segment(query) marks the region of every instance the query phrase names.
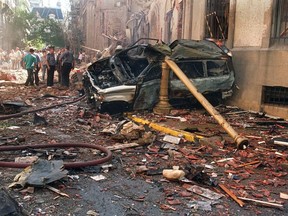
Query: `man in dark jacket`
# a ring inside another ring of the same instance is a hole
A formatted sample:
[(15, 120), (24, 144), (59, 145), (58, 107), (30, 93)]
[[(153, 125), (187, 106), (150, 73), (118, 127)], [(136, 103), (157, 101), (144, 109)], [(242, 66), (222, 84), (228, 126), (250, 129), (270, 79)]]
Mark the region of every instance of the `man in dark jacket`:
[(69, 46), (66, 46), (64, 53), (61, 54), (60, 59), (60, 60), (62, 64), (62, 76), (61, 85), (64, 87), (69, 87), (69, 75), (71, 71), (74, 67), (75, 62), (74, 59), (73, 53), (69, 51)]
[(37, 62), (34, 69), (35, 85), (38, 86), (39, 86), (39, 72), (41, 68), (41, 59), (39, 54), (36, 50), (34, 53), (34, 55), (36, 58)]
[(54, 84), (54, 74), (56, 66), (56, 59), (55, 55), (54, 48), (55, 47), (51, 46), (49, 48), (49, 53), (47, 55), (47, 64), (48, 62), (47, 69), (48, 69), (47, 74), (47, 87), (52, 87)]

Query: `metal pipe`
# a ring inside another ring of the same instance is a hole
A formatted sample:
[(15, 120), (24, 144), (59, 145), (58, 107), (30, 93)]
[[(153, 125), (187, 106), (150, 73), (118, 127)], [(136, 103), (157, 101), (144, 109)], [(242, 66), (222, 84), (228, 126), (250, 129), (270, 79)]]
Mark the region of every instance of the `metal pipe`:
[(187, 131), (171, 129), (171, 128), (160, 125), (156, 123), (151, 122), (147, 120), (133, 116), (128, 116), (131, 120), (137, 123), (139, 123), (143, 125), (147, 125), (149, 127), (153, 129), (161, 132), (167, 134), (177, 137), (182, 137), (188, 141), (195, 142), (195, 140), (201, 139), (204, 137), (202, 136), (187, 132)]
[(159, 98), (159, 102), (155, 107), (153, 110), (155, 113), (162, 114), (169, 114), (171, 110), (172, 107), (171, 106), (169, 103), (168, 93), (169, 77), (169, 69), (170, 69), (167, 64), (168, 63), (163, 62), (162, 65), (162, 73), (160, 89)]
[(223, 128), (233, 139), (237, 145), (238, 150), (239, 149), (246, 149), (249, 143), (248, 139), (244, 137), (239, 135), (231, 126), (221, 115), (208, 101), (197, 89), (193, 84), (192, 82), (177, 65), (177, 64), (166, 56), (165, 61), (169, 66), (172, 70), (178, 77), (186, 86), (194, 96), (202, 105), (216, 120)]
[[(82, 167), (93, 166), (104, 163), (112, 159), (112, 154), (110, 150), (102, 146), (92, 144), (88, 144), (82, 143), (83, 144), (75, 143), (59, 143), (57, 144), (53, 144), (33, 145), (11, 146), (0, 146), (0, 152), (3, 151), (13, 151), (22, 150), (33, 149), (54, 148), (68, 148), (75, 147), (88, 148), (100, 150), (102, 152), (106, 154), (106, 156), (102, 158), (94, 160), (82, 162), (78, 162), (64, 163), (64, 167), (68, 169), (71, 168), (78, 168)], [(21, 168), (25, 168), (33, 164), (29, 163), (6, 162), (0, 161), (0, 167)]]

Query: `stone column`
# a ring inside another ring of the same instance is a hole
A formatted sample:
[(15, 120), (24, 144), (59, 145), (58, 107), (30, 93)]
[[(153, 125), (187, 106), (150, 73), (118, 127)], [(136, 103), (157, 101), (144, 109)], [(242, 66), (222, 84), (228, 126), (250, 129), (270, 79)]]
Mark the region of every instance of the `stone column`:
[(193, 4), (191, 0), (185, 0), (184, 3), (184, 14), (183, 31), (183, 38), (186, 39), (191, 39), (192, 29), (192, 16)]
[(154, 110), (153, 108), (154, 113), (161, 114), (169, 114), (172, 108), (170, 104), (169, 103), (168, 91), (169, 83), (169, 71), (170, 69), (167, 63), (163, 62), (162, 65), (162, 74), (160, 90), (159, 97), (159, 103), (155, 106)]
[(192, 32), (191, 39), (197, 40), (201, 40), (204, 39), (205, 35), (206, 21), (206, 8), (207, 0), (193, 0), (192, 20)]
[(235, 22), (236, 6), (236, 0), (230, 0), (229, 12), (228, 25), (228, 38), (226, 42), (226, 44), (227, 48), (232, 49), (233, 47), (234, 36), (235, 28)]

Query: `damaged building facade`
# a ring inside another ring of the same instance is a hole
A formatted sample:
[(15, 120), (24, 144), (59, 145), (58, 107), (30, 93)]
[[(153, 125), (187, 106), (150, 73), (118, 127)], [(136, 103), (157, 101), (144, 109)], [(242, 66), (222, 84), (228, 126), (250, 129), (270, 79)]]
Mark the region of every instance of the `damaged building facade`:
[(77, 8), (79, 16), (75, 17), (75, 22), (79, 26), (79, 30), (82, 34), (80, 44), (90, 48), (102, 50), (112, 43), (111, 39), (104, 36), (111, 35), (125, 36), (125, 45), (133, 42), (142, 37), (148, 37), (160, 39), (167, 44), (178, 38), (199, 40), (204, 39), (210, 39), (223, 42), (233, 53), (233, 58), (236, 74), (236, 86), (234, 90), (234, 95), (230, 102), (232, 104), (248, 110), (261, 111), (273, 115), (288, 118), (288, 81), (285, 76), (287, 72), (288, 34), (288, 0), (261, 0), (257, 1), (243, 0), (239, 1), (233, 0), (135, 0), (108, 0), (78, 1), (74, 0), (71, 5)]

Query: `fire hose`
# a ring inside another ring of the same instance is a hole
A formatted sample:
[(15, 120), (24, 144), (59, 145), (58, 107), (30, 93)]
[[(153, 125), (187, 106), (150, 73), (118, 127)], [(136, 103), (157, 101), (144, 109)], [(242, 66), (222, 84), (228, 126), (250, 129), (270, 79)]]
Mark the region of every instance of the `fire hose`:
[(42, 111), (55, 108), (55, 107), (71, 104), (75, 103), (79, 101), (80, 101), (86, 97), (85, 95), (82, 96), (74, 100), (62, 103), (49, 106), (36, 109), (24, 111), (19, 113), (7, 115), (0, 115), (0, 121), (2, 120), (6, 120), (8, 119), (21, 117), (21, 116)]
[[(73, 168), (77, 168), (98, 165), (107, 162), (112, 159), (112, 154), (110, 150), (102, 146), (91, 144), (81, 143), (83, 144), (63, 143), (59, 143), (57, 144), (53, 144), (33, 145), (11, 146), (0, 146), (0, 152), (5, 151), (13, 151), (22, 150), (33, 149), (54, 148), (65, 148), (78, 147), (94, 149), (99, 150), (104, 153), (106, 154), (106, 156), (99, 159), (87, 161), (75, 162), (64, 163), (64, 168), (70, 169)], [(8, 162), (0, 161), (0, 167), (19, 168), (25, 168), (31, 165), (31, 163), (26, 163)]]
[[(78, 162), (64, 163), (64, 167), (69, 169), (70, 168), (77, 168), (82, 167), (93, 166), (104, 163), (112, 159), (112, 154), (110, 150), (102, 146), (90, 144), (82, 143), (83, 144), (75, 143), (67, 143), (69, 144), (63, 143), (58, 143), (56, 144), (31, 145), (13, 146), (0, 146), (0, 152), (3, 151), (12, 151), (32, 149), (55, 148), (59, 148), (80, 147), (94, 149), (99, 150), (104, 153), (106, 154), (106, 156), (102, 158), (94, 160), (88, 161), (82, 162), (84, 161)], [(72, 101), (70, 101), (41, 108), (25, 111), (19, 113), (7, 115), (0, 115), (0, 121), (3, 120), (20, 117), (28, 114), (42, 111), (54, 108), (60, 106), (76, 103), (76, 102), (80, 101), (85, 98), (85, 94), (84, 96), (78, 98)], [(25, 168), (31, 165), (31, 163), (4, 162), (0, 160), (0, 167), (21, 168)]]

